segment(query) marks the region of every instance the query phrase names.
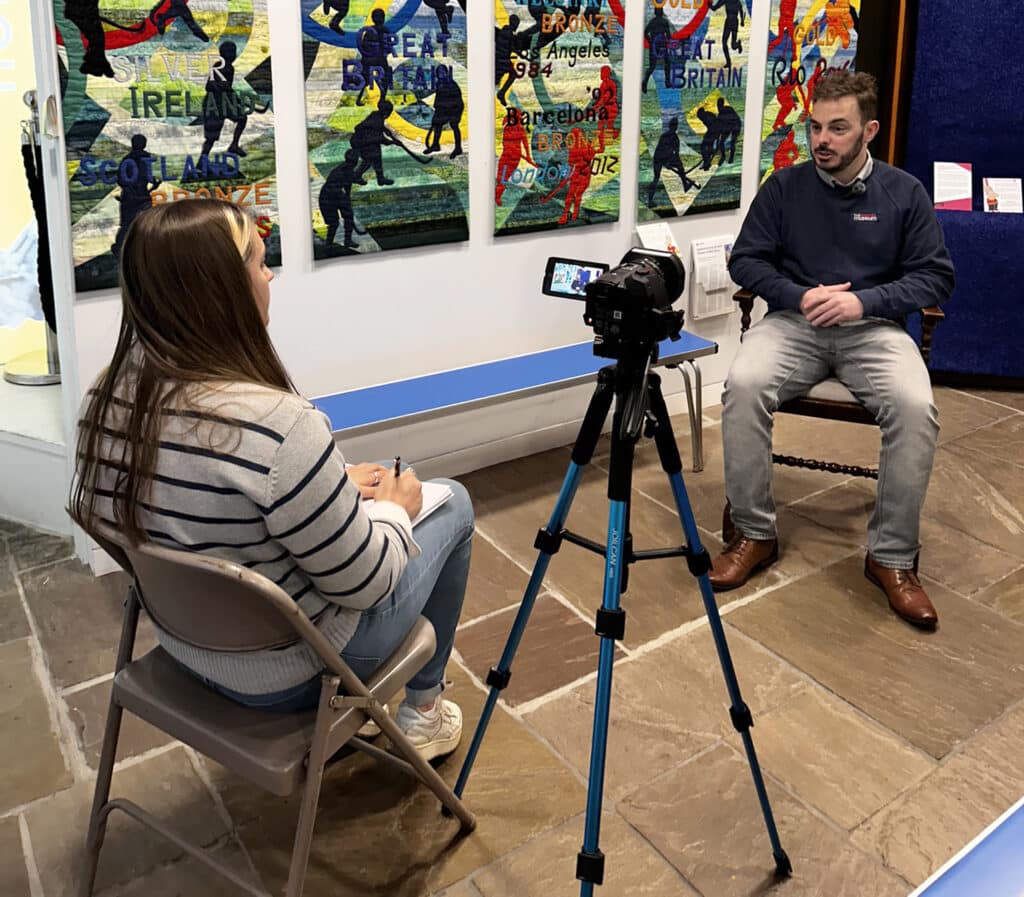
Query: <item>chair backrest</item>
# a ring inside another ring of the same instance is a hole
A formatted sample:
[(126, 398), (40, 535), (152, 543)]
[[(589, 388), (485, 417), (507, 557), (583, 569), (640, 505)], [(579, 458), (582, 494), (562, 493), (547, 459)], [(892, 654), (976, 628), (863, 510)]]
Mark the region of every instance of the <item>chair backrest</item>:
[(104, 525), (93, 535), (109, 552), (108, 543), (114, 547), (113, 556), (124, 566), (117, 553), (127, 560), (127, 570), (134, 576), (141, 603), (157, 625), (177, 639), (200, 648), (225, 652), (238, 652), (273, 649), (295, 643), (307, 635), (312, 625), (288, 593), (262, 575), (232, 562), (191, 552), (170, 549), (151, 543), (130, 544), (122, 534)]

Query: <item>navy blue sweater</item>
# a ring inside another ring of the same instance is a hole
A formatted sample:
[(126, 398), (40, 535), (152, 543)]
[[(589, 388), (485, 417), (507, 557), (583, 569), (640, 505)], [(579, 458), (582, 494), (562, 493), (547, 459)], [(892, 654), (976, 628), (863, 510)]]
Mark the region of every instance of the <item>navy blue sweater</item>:
[(954, 268), (926, 190), (915, 177), (877, 160), (860, 193), (826, 185), (810, 162), (777, 171), (761, 186), (752, 203), (730, 257), (729, 270), (734, 282), (764, 298), (770, 311), (798, 308), (803, 295), (809, 288), (851, 281), (850, 290), (862, 301), (865, 316), (901, 320), (918, 309), (947, 301), (954, 288)]

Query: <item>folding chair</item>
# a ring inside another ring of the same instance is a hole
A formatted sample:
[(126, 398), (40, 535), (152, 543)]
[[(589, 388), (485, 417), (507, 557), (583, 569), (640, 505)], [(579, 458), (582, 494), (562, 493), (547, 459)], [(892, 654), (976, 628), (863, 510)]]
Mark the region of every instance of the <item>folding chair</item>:
[[(435, 652), (436, 638), (431, 624), (422, 616), (396, 651), (366, 683), (362, 683), (287, 593), (259, 574), (231, 562), (145, 543), (133, 547), (114, 530), (104, 527), (92, 535), (134, 579), (127, 598), (87, 840), (87, 866), (79, 894), (91, 897), (108, 815), (118, 809), (157, 832), (252, 895), (269, 897), (268, 893), (238, 875), (206, 851), (190, 843), (128, 799), (108, 799), (122, 715), (125, 709), (270, 792), (284, 797), (302, 788), (302, 798), (285, 897), (301, 897), (325, 762), (345, 743), (420, 778), (469, 832), (475, 827), (475, 818), (406, 737), (383, 707), (422, 667)], [(163, 629), (186, 643), (212, 650), (238, 652), (271, 649), (305, 640), (325, 666), (317, 709), (286, 715), (243, 707), (208, 688), (158, 647), (131, 662), (140, 607)], [(402, 759), (356, 737), (357, 730), (371, 718), (389, 738)]]

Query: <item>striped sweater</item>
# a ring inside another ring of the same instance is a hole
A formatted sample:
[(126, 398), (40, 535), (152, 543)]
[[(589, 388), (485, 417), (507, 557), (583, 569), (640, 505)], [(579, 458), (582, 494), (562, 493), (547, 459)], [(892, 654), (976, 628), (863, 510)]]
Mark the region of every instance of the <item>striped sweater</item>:
[[(141, 524), (155, 543), (230, 560), (263, 574), (289, 593), (339, 652), (355, 632), (360, 613), (390, 594), (402, 575), (409, 557), (419, 554), (406, 510), (393, 502), (376, 502), (368, 509), (363, 506), (357, 486), (346, 475), (344, 458), (334, 442), (327, 418), (302, 397), (242, 382), (193, 391), (185, 408), (163, 411), (153, 487), (139, 512)], [(242, 694), (263, 694), (285, 689), (313, 678), (322, 667), (312, 650), (301, 643), (282, 649), (242, 653), (223, 653), (188, 646), (157, 627), (158, 640), (168, 653), (200, 675)], [(123, 394), (106, 423), (100, 453), (105, 462), (117, 462), (123, 451), (124, 414), (130, 397)], [(112, 492), (116, 470), (110, 463), (102, 465), (96, 488), (98, 516), (112, 522)]]

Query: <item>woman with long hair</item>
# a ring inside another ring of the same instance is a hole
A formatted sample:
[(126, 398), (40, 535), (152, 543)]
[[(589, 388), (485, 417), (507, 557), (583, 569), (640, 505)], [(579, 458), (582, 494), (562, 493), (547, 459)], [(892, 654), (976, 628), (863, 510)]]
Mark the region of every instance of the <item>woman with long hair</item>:
[[(346, 465), (325, 417), (297, 393), (268, 335), (271, 272), (252, 219), (230, 203), (198, 199), (154, 207), (138, 216), (127, 233), (120, 256), (123, 313), (113, 360), (85, 396), (79, 426), (76, 473), (70, 503), (71, 516), (89, 533), (99, 521), (115, 527), (134, 544), (147, 541), (230, 560), (260, 572), (288, 592), (357, 674), (366, 679), (402, 641), (420, 614), (431, 620), (437, 635), (437, 652), (408, 685), (396, 720), (427, 760), (454, 751), (461, 737), (462, 715), (457, 705), (442, 698), (444, 670), (452, 648), (467, 581), (473, 526), (472, 506), (462, 485), (449, 481), (453, 497), (413, 531), (411, 521), (422, 507), (421, 485), (411, 469), (396, 473), (376, 464)], [(157, 628), (158, 640), (171, 656), (217, 691), (245, 705), (288, 712), (316, 705), (321, 666), (303, 642), (278, 650), (226, 654), (185, 644)]]

